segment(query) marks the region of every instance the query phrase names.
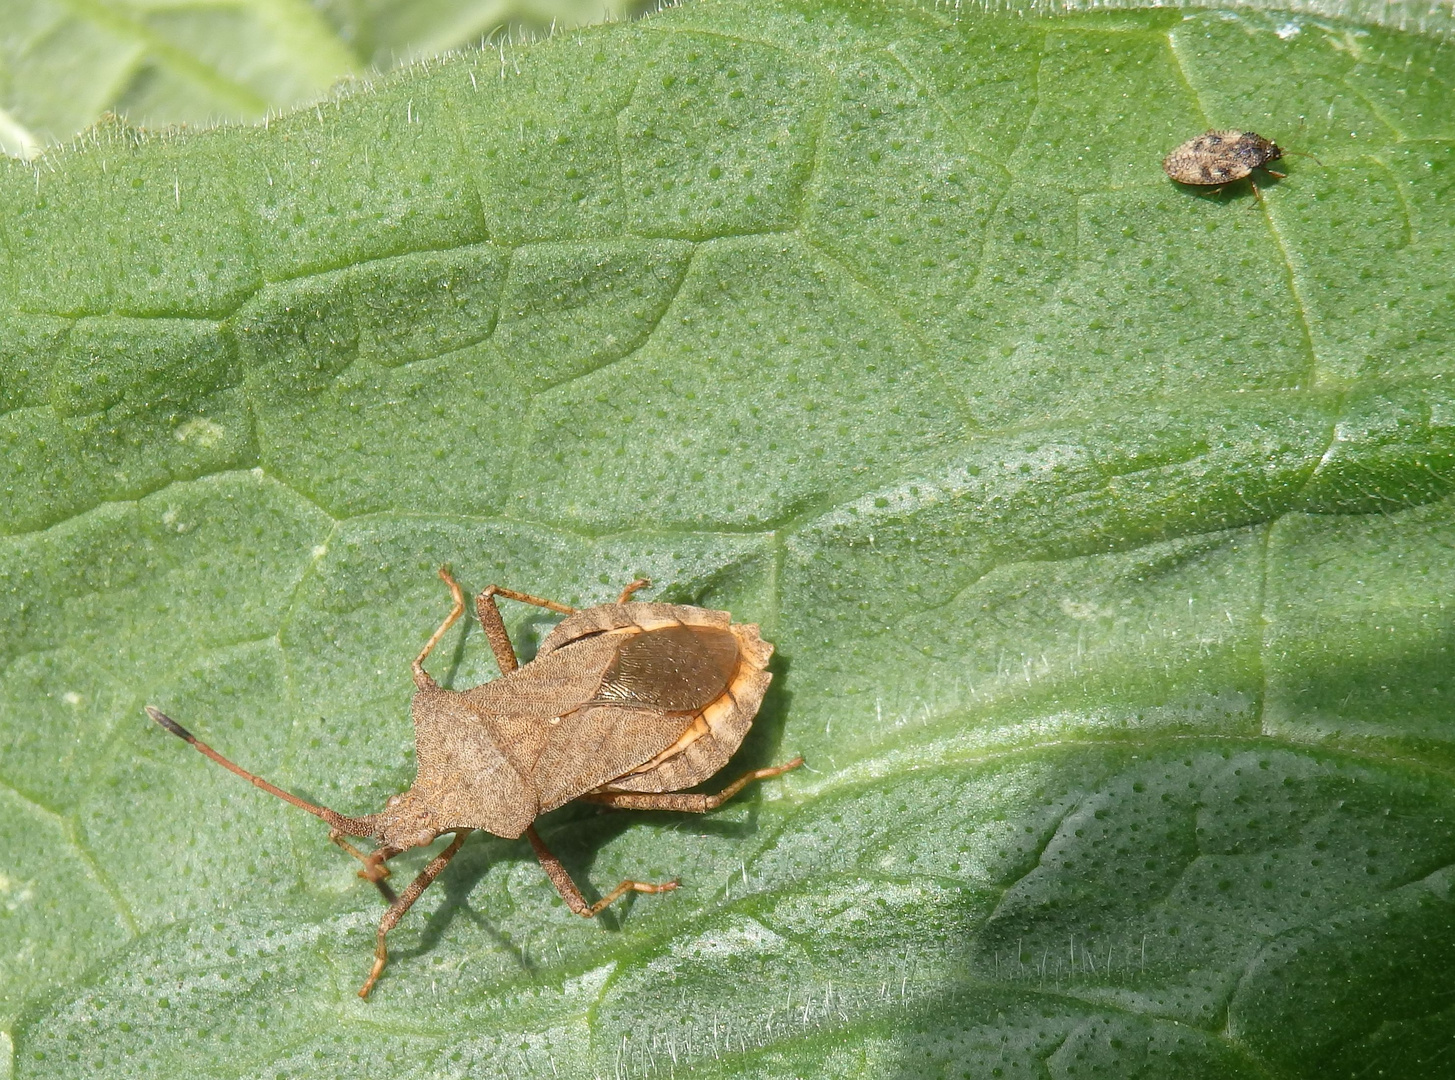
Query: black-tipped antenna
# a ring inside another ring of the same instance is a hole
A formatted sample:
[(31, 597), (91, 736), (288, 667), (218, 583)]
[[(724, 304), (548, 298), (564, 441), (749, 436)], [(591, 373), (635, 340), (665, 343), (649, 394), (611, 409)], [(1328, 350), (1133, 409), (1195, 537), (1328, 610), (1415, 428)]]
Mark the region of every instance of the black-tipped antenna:
[(327, 808), (310, 803), (242, 768), (199, 740), (187, 730), (153, 706), (147, 705), (145, 710), (149, 717), (168, 731), (190, 744), (202, 754), (261, 789), (319, 818), (341, 832), (354, 836), (369, 837), (375, 835), (368, 820), (347, 817)]

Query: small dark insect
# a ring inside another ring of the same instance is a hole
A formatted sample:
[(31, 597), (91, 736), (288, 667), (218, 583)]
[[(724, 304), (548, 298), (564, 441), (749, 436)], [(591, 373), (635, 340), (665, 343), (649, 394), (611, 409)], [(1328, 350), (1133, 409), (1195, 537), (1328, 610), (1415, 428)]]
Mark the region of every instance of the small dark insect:
[[(1277, 144), (1255, 133), (1232, 130), (1213, 130), (1183, 143), (1164, 157), (1163, 168), (1168, 176), (1179, 183), (1197, 186), (1221, 186), (1250, 176), (1253, 170), (1261, 168), (1271, 176), (1282, 179), (1286, 175), (1267, 168), (1267, 163), (1281, 159), (1284, 152)], [(1255, 181), (1250, 180), (1255, 197), (1262, 198)]]
[[(753, 781), (778, 775), (802, 765), (802, 759), (748, 773), (715, 795), (678, 793), (710, 778), (728, 762), (752, 724), (772, 676), (764, 669), (774, 650), (755, 625), (733, 623), (728, 613), (683, 605), (629, 602), (633, 593), (650, 583), (643, 578), (627, 585), (615, 602), (582, 610), (492, 585), (475, 598), (479, 620), (503, 676), (463, 692), (441, 688), (423, 668), (424, 659), (465, 610), (464, 594), (445, 566), (438, 574), (450, 589), (455, 605), (412, 663), (416, 691), (411, 706), (416, 736), (417, 776), (409, 790), (389, 798), (383, 811), (354, 819), (306, 801), (235, 765), (151, 705), (145, 708), (153, 720), (243, 779), (329, 823), (329, 839), (364, 864), (358, 875), (375, 884), (389, 905), (378, 927), (374, 965), (358, 996), (366, 998), (387, 963), (386, 935), (452, 859), (470, 832), (478, 828), (512, 840), (525, 834), (550, 879), (573, 913), (590, 918), (627, 892), (658, 893), (678, 886), (625, 880), (595, 904), (588, 904), (558, 859), (547, 849), (531, 824), (538, 815), (578, 798), (616, 808), (707, 813)], [(544, 639), (534, 660), (520, 667), (497, 606), (498, 595), (567, 615)], [(449, 832), (452, 840), (398, 896), (388, 884), (386, 860)], [(378, 844), (371, 853), (359, 851), (344, 836), (373, 838)]]

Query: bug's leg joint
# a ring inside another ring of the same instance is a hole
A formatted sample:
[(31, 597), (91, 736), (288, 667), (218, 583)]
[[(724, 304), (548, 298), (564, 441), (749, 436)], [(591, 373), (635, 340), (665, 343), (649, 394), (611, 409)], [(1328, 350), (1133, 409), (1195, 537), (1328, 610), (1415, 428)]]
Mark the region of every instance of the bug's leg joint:
[(371, 853), (364, 853), (344, 839), (344, 834), (336, 828), (329, 831), (329, 839), (344, 851), (361, 862), (363, 866), (357, 873), (359, 877), (370, 882), (376, 886), (387, 903), (393, 904), (398, 898), (386, 881), (391, 877), (391, 872), (384, 861), (398, 853), (382, 846)]
[(393, 872), (383, 863), (391, 854), (381, 849), (364, 858), (364, 866), (357, 872), (359, 877), (377, 885), (391, 877)]

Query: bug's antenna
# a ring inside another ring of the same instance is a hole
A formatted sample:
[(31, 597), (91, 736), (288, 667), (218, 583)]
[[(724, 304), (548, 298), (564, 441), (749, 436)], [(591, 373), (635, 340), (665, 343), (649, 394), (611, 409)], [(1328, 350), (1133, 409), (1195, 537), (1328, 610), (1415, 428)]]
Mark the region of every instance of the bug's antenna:
[[(1323, 168), (1325, 164), (1313, 155), (1306, 152), (1287, 150), (1281, 150), (1285, 154), (1293, 154), (1310, 158)], [(1305, 124), (1305, 117), (1300, 114), (1299, 135), (1301, 137)]]
[(315, 805), (274, 785), (237, 765), (194, 736), (187, 730), (153, 706), (147, 705), (144, 711), (159, 725), (191, 745), (205, 756), (263, 790), (270, 793), (326, 822), (335, 829), (353, 836), (370, 837), (375, 834), (369, 818), (349, 818), (325, 807)]

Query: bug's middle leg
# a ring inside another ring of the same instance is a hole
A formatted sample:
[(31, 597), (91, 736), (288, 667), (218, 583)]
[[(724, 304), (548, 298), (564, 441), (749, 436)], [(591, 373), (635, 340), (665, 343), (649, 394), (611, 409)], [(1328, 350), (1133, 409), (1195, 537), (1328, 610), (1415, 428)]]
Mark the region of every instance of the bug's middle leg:
[(457, 830), (451, 843), (425, 867), (406, 890), (395, 899), (380, 921), (376, 939), (375, 961), (368, 977), (358, 993), (360, 998), (367, 998), (387, 963), (386, 936), (397, 924), (422, 893), (445, 868), (473, 830), (468, 828)]
[(567, 615), (574, 613), (575, 609), (559, 603), (491, 584), (476, 597), (477, 617), (491, 647), (503, 675), (518, 670), (519, 663), (506, 629), (495, 598), (500, 596), (541, 607)]
[(651, 580), (648, 578), (638, 578), (625, 586), (615, 602), (618, 604), (624, 604), (628, 602), (634, 593), (651, 585)]
[(680, 883), (673, 881), (657, 884), (626, 880), (593, 905), (587, 903), (575, 883), (558, 859), (544, 844), (532, 825), (525, 833), (546, 873), (572, 912), (586, 918), (593, 917), (627, 892), (657, 893), (675, 890)]

